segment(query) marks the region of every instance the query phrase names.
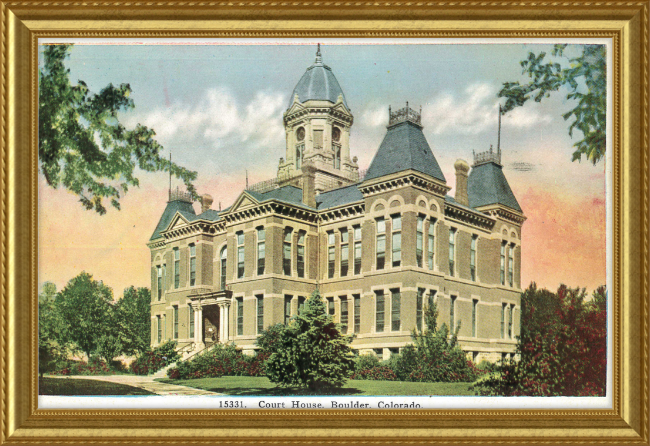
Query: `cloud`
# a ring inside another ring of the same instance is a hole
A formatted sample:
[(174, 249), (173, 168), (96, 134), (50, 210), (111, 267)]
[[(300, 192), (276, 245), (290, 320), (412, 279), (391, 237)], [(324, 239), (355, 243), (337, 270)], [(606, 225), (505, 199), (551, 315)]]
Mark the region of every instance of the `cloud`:
[[(455, 94), (451, 92), (442, 92), (426, 103), (423, 107), (423, 124), (432, 130), (433, 134), (439, 135), (444, 134), (471, 134), (475, 135), (495, 127), (497, 122), (499, 101), (496, 95), (497, 89), (492, 85), (485, 83), (476, 83), (469, 86), (460, 94)], [(552, 119), (547, 115), (542, 115), (531, 107), (520, 107), (505, 115), (502, 120), (502, 127), (527, 128), (543, 123), (549, 123)]]
[[(218, 165), (220, 171), (238, 169), (245, 165), (250, 165), (250, 159), (256, 159), (261, 162), (270, 162), (277, 163), (277, 158), (284, 155), (284, 129), (281, 116), (286, 102), (285, 96), (277, 92), (265, 91), (257, 91), (247, 103), (242, 103), (227, 87), (218, 87), (207, 90), (200, 101), (196, 104), (174, 103), (166, 108), (131, 114), (125, 120), (126, 126), (133, 126), (139, 122), (154, 129), (160, 143), (174, 152), (175, 158), (192, 169), (199, 170), (207, 165)], [(236, 156), (219, 156), (220, 153), (237, 154)], [(273, 155), (271, 159), (265, 159), (264, 154)]]
[(388, 123), (388, 111), (386, 106), (382, 105), (373, 105), (365, 108), (361, 115), (362, 124), (368, 127), (385, 127)]

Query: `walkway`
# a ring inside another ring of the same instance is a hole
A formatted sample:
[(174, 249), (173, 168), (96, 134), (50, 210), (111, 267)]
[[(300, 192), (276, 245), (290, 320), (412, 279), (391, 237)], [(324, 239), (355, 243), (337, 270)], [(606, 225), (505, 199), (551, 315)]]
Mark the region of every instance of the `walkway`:
[(52, 376), (50, 377), (63, 379), (67, 378), (96, 380), (128, 385), (144, 389), (158, 395), (223, 395), (221, 394), (200, 389), (154, 381), (154, 376), (124, 375), (87, 376), (86, 376), (75, 375), (73, 376)]

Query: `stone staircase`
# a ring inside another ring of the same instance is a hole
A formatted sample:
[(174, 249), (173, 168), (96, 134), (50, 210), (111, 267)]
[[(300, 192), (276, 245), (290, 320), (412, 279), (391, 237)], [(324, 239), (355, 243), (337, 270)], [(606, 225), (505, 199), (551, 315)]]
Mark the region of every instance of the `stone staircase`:
[(167, 370), (172, 368), (176, 366), (176, 362), (169, 364), (165, 367), (159, 370), (152, 375), (149, 375), (153, 378), (167, 378)]

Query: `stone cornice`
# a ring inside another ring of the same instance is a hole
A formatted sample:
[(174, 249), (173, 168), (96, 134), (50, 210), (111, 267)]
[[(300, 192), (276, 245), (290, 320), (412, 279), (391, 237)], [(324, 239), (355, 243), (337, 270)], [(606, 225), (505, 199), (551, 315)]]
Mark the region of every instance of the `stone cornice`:
[(408, 186), (413, 186), (430, 192), (443, 198), (451, 188), (442, 182), (428, 178), (424, 175), (414, 170), (407, 171), (398, 173), (387, 177), (383, 177), (362, 182), (358, 187), (365, 197)]
[(317, 217), (317, 211), (308, 209), (274, 200), (275, 201), (265, 202), (255, 206), (251, 206), (244, 209), (221, 215), (226, 224), (230, 224), (239, 223), (251, 219), (267, 215), (276, 214), (293, 217), (294, 218), (311, 222), (315, 221)]
[(445, 202), (444, 210), (445, 218), (461, 222), (483, 228), (489, 230), (493, 228), (496, 222), (496, 218), (478, 211), (472, 210), (449, 202)]
[(524, 223), (527, 218), (521, 213), (501, 205), (496, 205), (484, 206), (480, 208), (480, 211), (494, 218), (499, 218), (518, 225), (520, 226)]
[(360, 201), (355, 203), (343, 205), (338, 207), (332, 208), (325, 210), (319, 212), (318, 217), (320, 222), (327, 223), (356, 216), (363, 215), (365, 211), (365, 205), (363, 201)]
[(338, 119), (347, 126), (351, 126), (353, 122), (353, 116), (346, 111), (340, 108), (323, 106), (319, 107), (304, 107), (298, 109), (293, 112), (286, 114), (283, 118), (285, 125), (289, 125), (294, 121), (302, 119), (310, 115), (327, 115)]

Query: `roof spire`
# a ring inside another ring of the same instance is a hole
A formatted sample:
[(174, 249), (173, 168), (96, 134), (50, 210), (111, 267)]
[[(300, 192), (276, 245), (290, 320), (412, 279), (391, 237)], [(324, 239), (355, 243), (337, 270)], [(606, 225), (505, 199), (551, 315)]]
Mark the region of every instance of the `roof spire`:
[(320, 43), (317, 44), (317, 49), (315, 63), (318, 64), (322, 64), (322, 58), (320, 48)]

